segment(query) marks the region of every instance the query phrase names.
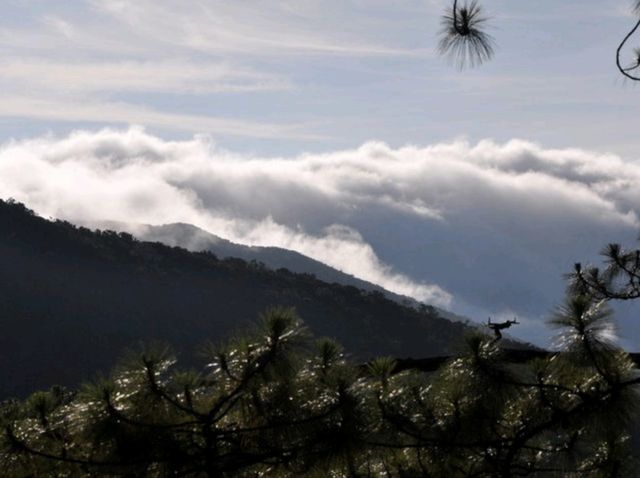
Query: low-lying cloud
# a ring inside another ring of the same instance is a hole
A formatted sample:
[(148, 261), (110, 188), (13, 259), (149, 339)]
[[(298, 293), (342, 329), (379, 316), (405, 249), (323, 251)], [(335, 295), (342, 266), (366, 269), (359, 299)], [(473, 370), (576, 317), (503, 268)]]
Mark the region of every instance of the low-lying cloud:
[[(378, 284), (395, 292), (445, 306), (451, 302), (451, 295), (440, 287), (412, 280), (381, 261), (355, 228), (331, 222), (321, 226), (316, 234), (309, 233), (294, 217), (291, 221), (283, 220), (282, 212), (305, 202), (329, 203), (333, 194), (320, 190), (313, 191), (308, 181), (297, 184), (292, 161), (245, 159), (215, 149), (208, 139), (202, 137), (183, 142), (168, 142), (149, 135), (136, 127), (124, 132), (105, 130), (96, 133), (78, 132), (65, 139), (44, 138), (6, 144), (0, 150), (0, 195), (24, 202), (42, 215), (84, 222), (116, 221), (152, 224), (187, 222), (234, 241), (250, 245), (277, 246), (298, 251), (353, 275)], [(379, 204), (394, 203), (391, 199), (382, 197)]]
[(78, 221), (119, 221), (155, 224), (187, 222), (234, 241), (252, 245), (271, 245), (292, 249), (399, 293), (468, 313), (516, 313), (535, 320), (545, 315), (562, 296), (562, 275), (574, 261), (589, 259), (607, 242), (633, 240), (639, 225), (640, 165), (615, 157), (575, 149), (551, 150), (517, 139), (500, 145), (488, 140), (474, 145), (461, 141), (424, 147), (408, 146), (396, 149), (374, 141), (356, 149), (288, 158), (268, 158), (235, 154), (219, 148), (207, 137), (198, 136), (188, 141), (167, 141), (135, 128), (123, 131), (76, 132), (65, 138), (45, 137), (4, 144), (0, 149), (0, 198), (14, 197), (43, 215)]

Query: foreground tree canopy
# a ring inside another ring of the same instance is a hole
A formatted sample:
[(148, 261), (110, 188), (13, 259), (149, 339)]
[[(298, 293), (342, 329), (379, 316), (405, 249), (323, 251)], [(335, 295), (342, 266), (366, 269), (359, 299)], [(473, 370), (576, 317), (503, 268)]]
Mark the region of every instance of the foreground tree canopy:
[(523, 364), (508, 364), (494, 338), (480, 333), (467, 336), (467, 349), (433, 374), (410, 370), (394, 373), (394, 360), (382, 357), (362, 367), (350, 363), (338, 345), (328, 340), (314, 340), (291, 309), (272, 309), (263, 316), (256, 328), (221, 346), (205, 346), (206, 367), (199, 371), (181, 371), (168, 348), (156, 345), (124, 359), (109, 379), (99, 379), (74, 393), (58, 388), (34, 394), (23, 402), (5, 401), (0, 412), (4, 432), (0, 441), (0, 466), (5, 476), (204, 476), (208, 477), (277, 476), (360, 477), (371, 476), (569, 476), (626, 476), (634, 470), (630, 437), (636, 418), (636, 386), (640, 381), (628, 354), (607, 340), (611, 318), (605, 301), (583, 294), (571, 296), (552, 321), (563, 341), (559, 353)]
[[(494, 53), (494, 38), (484, 30), (488, 20), (478, 0), (454, 0), (443, 15), (438, 48), (441, 55), (446, 56), (459, 68), (472, 67), (479, 65), (491, 59)], [(633, 27), (624, 37), (619, 44), (615, 53), (617, 70), (626, 78), (635, 81), (640, 81), (640, 48), (630, 49), (630, 53), (626, 51), (629, 43), (640, 28), (640, 0), (632, 0), (632, 12), (637, 18)]]

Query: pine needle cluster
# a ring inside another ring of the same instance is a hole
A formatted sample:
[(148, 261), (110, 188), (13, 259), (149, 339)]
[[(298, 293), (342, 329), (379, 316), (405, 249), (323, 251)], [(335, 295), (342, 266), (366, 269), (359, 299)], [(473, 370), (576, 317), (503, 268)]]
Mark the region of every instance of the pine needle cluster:
[(410, 369), (397, 373), (394, 358), (379, 358), (364, 366), (350, 363), (341, 348), (331, 340), (315, 340), (291, 309), (273, 309), (264, 314), (256, 328), (220, 346), (205, 347), (206, 366), (200, 371), (178, 370), (176, 358), (166, 346), (152, 346), (123, 360), (109, 378), (97, 380), (74, 393), (59, 388), (37, 393), (22, 402), (10, 401), (1, 406), (0, 467), (8, 477), (51, 476), (147, 476), (232, 477), (499, 476), (632, 476), (631, 430), (637, 419), (637, 373), (628, 355), (611, 340), (611, 315), (604, 302), (585, 295), (572, 295), (551, 321), (559, 330), (559, 350), (547, 357), (523, 364), (510, 363), (494, 339), (478, 332), (467, 337), (465, 351), (432, 374)]

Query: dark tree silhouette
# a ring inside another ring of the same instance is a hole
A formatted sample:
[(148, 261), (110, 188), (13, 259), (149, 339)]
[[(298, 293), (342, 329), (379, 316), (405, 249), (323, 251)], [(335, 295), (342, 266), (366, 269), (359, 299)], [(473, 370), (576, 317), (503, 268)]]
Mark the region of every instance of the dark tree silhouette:
[(623, 249), (619, 244), (609, 244), (601, 253), (604, 258), (604, 268), (591, 265), (584, 266), (580, 263), (576, 263), (573, 273), (569, 275), (571, 289), (574, 293), (583, 294), (588, 294), (599, 300), (628, 300), (640, 298), (640, 250), (636, 249), (628, 250)]
[[(634, 26), (623, 39), (616, 50), (616, 64), (619, 71), (627, 78), (636, 81), (640, 81), (640, 76), (638, 76), (638, 68), (640, 68), (640, 48), (633, 49), (633, 53), (632, 60), (629, 65), (623, 65), (621, 58), (623, 49), (627, 43), (634, 35), (640, 27), (640, 18), (636, 22)], [(633, 10), (636, 15), (640, 17), (640, 0), (634, 0), (634, 6)]]
[(481, 7), (476, 0), (472, 0), (459, 6), (458, 0), (454, 0), (451, 12), (447, 11), (442, 19), (441, 38), (438, 47), (440, 54), (447, 56), (461, 69), (467, 66), (476, 66), (490, 59), (494, 53), (493, 40), (491, 36), (482, 30), (487, 19), (484, 15)]
[(98, 380), (74, 394), (38, 393), (29, 398), (17, 411), (14, 405), (5, 418), (5, 437), (0, 454), (0, 470), (15, 470), (14, 476), (28, 476), (32, 473), (90, 476), (94, 473), (110, 476), (257, 476), (261, 474), (299, 476), (313, 468), (318, 460), (330, 458), (336, 463), (340, 462), (358, 425), (352, 393), (353, 374), (333, 343), (323, 341), (312, 351), (307, 332), (290, 309), (275, 309), (264, 315), (257, 330), (218, 348), (209, 348), (207, 368), (201, 373), (174, 371), (176, 358), (166, 348), (157, 346), (123, 362), (109, 379)]
[[(441, 55), (448, 56), (461, 69), (468, 66), (472, 67), (477, 66), (492, 58), (494, 51), (494, 39), (484, 31), (487, 20), (477, 0), (470, 0), (459, 6), (459, 0), (454, 0), (451, 7), (447, 9), (442, 18), (442, 26), (438, 48)], [(617, 70), (626, 78), (635, 81), (640, 81), (640, 48), (631, 49), (631, 57), (628, 61), (623, 59), (623, 54), (626, 46), (640, 28), (640, 1), (634, 0), (632, 10), (637, 19), (633, 27), (624, 37), (618, 46), (615, 53)]]
[(35, 394), (23, 402), (10, 401), (0, 406), (0, 468), (7, 477), (55, 476), (324, 477), (467, 476), (490, 477), (537, 476), (633, 476), (634, 469), (628, 434), (636, 415), (638, 375), (631, 357), (606, 339), (611, 318), (605, 303), (584, 295), (570, 297), (551, 322), (561, 330), (562, 350), (527, 361), (513, 364), (490, 336), (477, 333), (468, 336), (465, 352), (449, 358), (435, 373), (425, 373), (413, 367), (403, 368), (392, 358), (379, 358), (360, 368), (350, 364), (336, 344), (326, 340), (314, 342), (291, 310), (275, 309), (264, 315), (258, 328), (219, 347), (207, 347), (207, 365), (200, 373), (175, 371), (175, 357), (161, 346), (123, 361), (110, 378), (99, 380), (73, 393), (60, 389)]
[(494, 331), (495, 337), (495, 341), (502, 340), (502, 335), (501, 331), (505, 329), (509, 328), (513, 325), (519, 324), (516, 318), (512, 321), (507, 320), (507, 321), (499, 323), (492, 323), (490, 317), (488, 320), (487, 327)]

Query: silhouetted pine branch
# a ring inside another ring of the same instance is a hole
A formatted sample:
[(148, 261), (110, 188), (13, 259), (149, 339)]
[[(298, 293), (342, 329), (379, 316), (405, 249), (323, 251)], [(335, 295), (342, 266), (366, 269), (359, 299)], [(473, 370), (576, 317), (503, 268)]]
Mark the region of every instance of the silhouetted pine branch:
[(636, 419), (638, 373), (629, 355), (602, 337), (612, 319), (600, 302), (583, 296), (570, 298), (553, 320), (564, 338), (561, 351), (503, 350), (493, 337), (478, 332), (467, 337), (465, 350), (455, 356), (419, 360), (380, 358), (360, 367), (350, 364), (337, 344), (328, 340), (314, 341), (292, 310), (274, 309), (265, 314), (255, 330), (208, 351), (208, 366), (201, 372), (176, 370), (176, 358), (167, 347), (155, 346), (124, 360), (110, 377), (86, 386), (75, 394), (60, 389), (37, 393), (23, 402), (6, 402), (0, 409), (0, 422), (5, 434), (0, 439), (0, 466), (10, 477), (47, 476), (285, 476), (521, 476), (560, 472), (581, 476), (620, 476), (633, 469), (627, 432)]
[(461, 69), (470, 66), (476, 66), (490, 59), (494, 53), (494, 42), (492, 37), (482, 29), (487, 20), (482, 11), (481, 7), (476, 0), (465, 2), (462, 6), (458, 6), (458, 0), (454, 0), (452, 9), (443, 15), (438, 50), (441, 55), (449, 57), (455, 65)]

